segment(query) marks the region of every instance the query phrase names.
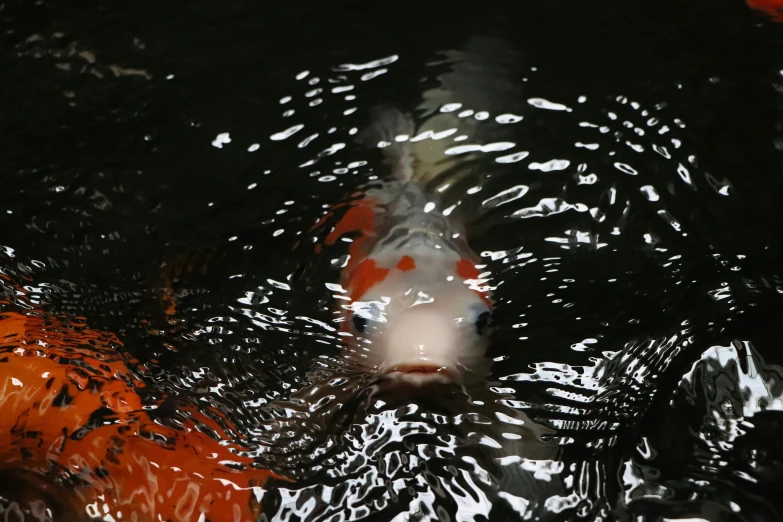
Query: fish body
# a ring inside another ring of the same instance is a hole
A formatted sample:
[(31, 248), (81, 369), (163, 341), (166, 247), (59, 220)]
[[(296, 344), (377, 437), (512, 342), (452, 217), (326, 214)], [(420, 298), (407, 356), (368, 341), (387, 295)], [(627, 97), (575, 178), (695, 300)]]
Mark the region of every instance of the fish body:
[(559, 446), (549, 438), (554, 431), (529, 419), (524, 411), (513, 406), (516, 401), (508, 387), (490, 380), (492, 361), (486, 356), (493, 303), (491, 289), (479, 263), (480, 257), (471, 248), (462, 223), (438, 209), (438, 198), (422, 188), (409, 140), (415, 130), (411, 119), (393, 108), (375, 112), (374, 122), (361, 138), (367, 146), (379, 146), (390, 169), (390, 178), (357, 195), (347, 204), (340, 204), (314, 225), (321, 228), (341, 211), (325, 241), (328, 246), (347, 239), (349, 257), (343, 261), (335, 310), (345, 342), (340, 356), (328, 369), (317, 363), (308, 376), (308, 383), (288, 396), (262, 407), (273, 419), (267, 431), (272, 439), (267, 443), (272, 461), (289, 465), (285, 475), (308, 478), (319, 451), (312, 446), (320, 439), (309, 434), (340, 429), (343, 419), (361, 419), (362, 411), (356, 407), (366, 399), (366, 413), (371, 415), (375, 407), (395, 410), (414, 401), (460, 420), (441, 428), (446, 434), (450, 429), (492, 476), (496, 502), (514, 494), (530, 502), (529, 511), (543, 513), (543, 500), (564, 491), (558, 478), (539, 480), (523, 464), (530, 461), (554, 459)]
[(343, 268), (340, 283), (346, 294), (338, 302), (337, 312), (344, 336), (351, 338), (347, 345), (347, 356), (362, 367), (384, 378), (392, 378), (412, 383), (436, 381), (453, 381), (470, 366), (469, 362), (484, 355), (486, 348), (486, 332), (492, 312), (491, 293), (477, 266), (479, 258), (470, 248), (462, 224), (438, 210), (438, 197), (423, 190), (415, 181), (415, 161), (409, 141), (415, 131), (411, 118), (394, 109), (375, 110), (375, 122), (362, 136), (363, 143), (379, 146), (391, 171), (391, 179), (367, 191), (348, 209), (327, 238), (327, 243), (333, 243), (353, 232), (349, 257)]

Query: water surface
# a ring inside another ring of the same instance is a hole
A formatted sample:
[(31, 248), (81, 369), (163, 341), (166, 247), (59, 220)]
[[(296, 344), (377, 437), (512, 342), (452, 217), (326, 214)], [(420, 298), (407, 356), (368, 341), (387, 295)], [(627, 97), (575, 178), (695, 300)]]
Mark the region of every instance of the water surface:
[[(739, 2), (522, 2), (462, 6), (431, 2), (382, 4), (354, 1), (300, 4), (84, 4), (51, 2), (3, 4), (3, 89), (0, 201), (2, 311), (24, 313), (34, 305), (47, 313), (86, 318), (90, 328), (115, 333), (135, 361), (134, 376), (157, 393), (223, 412), (259, 464), (296, 481), (266, 483), (261, 505), (267, 520), (516, 520), (523, 516), (570, 520), (779, 520), (783, 466), (779, 447), (783, 402), (780, 203), (783, 184), (783, 29)], [(264, 406), (307, 384), (308, 370), (339, 367), (339, 339), (333, 321), (331, 283), (337, 282), (341, 245), (313, 253), (309, 228), (328, 208), (385, 172), (378, 156), (355, 144), (355, 135), (378, 102), (416, 112), (426, 185), (442, 195), (442, 207), (464, 220), (496, 288), (497, 305), (491, 351), (496, 392), (551, 432), (556, 455), (493, 454), (459, 395), (379, 399), (368, 392), (331, 399), (347, 406), (336, 421), (316, 429), (294, 427), (269, 444), (276, 422)], [(497, 465), (524, 470), (526, 486), (495, 481)], [(167, 313), (167, 298), (174, 296), (177, 313)], [(15, 500), (8, 485), (3, 506)]]

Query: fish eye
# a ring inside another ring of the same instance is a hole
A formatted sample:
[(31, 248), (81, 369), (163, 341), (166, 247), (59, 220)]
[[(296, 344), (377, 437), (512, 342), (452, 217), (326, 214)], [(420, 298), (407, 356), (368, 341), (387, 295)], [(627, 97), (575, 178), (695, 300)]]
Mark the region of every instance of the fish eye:
[(491, 322), (491, 315), (492, 315), (490, 311), (486, 311), (479, 314), (475, 322), (476, 330), (480, 336), (485, 334), (488, 326)]
[(354, 327), (359, 333), (363, 333), (365, 331), (367, 324), (367, 319), (359, 315), (355, 314), (352, 317), (352, 322)]

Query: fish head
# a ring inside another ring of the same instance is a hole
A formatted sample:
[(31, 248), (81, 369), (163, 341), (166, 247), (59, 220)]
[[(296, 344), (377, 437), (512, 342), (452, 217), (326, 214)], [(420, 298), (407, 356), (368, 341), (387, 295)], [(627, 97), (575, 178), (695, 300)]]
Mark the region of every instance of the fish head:
[(382, 379), (412, 385), (422, 385), (434, 382), (452, 383), (460, 381), (486, 353), (492, 306), (487, 289), (478, 286), (480, 279), (468, 278), (465, 270), (460, 270), (459, 260), (446, 256), (430, 256), (393, 263), (380, 259), (372, 261), (372, 285), (349, 281), (349, 291), (361, 288), (361, 293), (345, 306), (343, 317), (348, 339), (348, 353), (350, 358)]

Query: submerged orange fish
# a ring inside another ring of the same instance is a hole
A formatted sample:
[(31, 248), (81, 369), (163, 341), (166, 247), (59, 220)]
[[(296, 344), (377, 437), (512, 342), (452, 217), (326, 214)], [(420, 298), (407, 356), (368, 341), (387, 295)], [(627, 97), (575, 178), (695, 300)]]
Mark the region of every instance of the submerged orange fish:
[(57, 520), (87, 520), (93, 518), (108, 520), (195, 522), (201, 520), (243, 522), (255, 522), (259, 514), (258, 489), (273, 473), (253, 468), (251, 459), (237, 454), (245, 448), (230, 442), (225, 430), (235, 431), (228, 420), (215, 410), (226, 429), (190, 404), (172, 404), (178, 416), (167, 423), (154, 411), (167, 401), (146, 388), (128, 368), (127, 359), (120, 351), (122, 344), (114, 335), (90, 329), (79, 319), (46, 316), (36, 309), (26, 313), (12, 312), (0, 313), (0, 496), (11, 496), (9, 500)]
[(783, 0), (747, 0), (747, 4), (750, 8), (765, 13), (772, 21), (779, 22), (783, 22)]

